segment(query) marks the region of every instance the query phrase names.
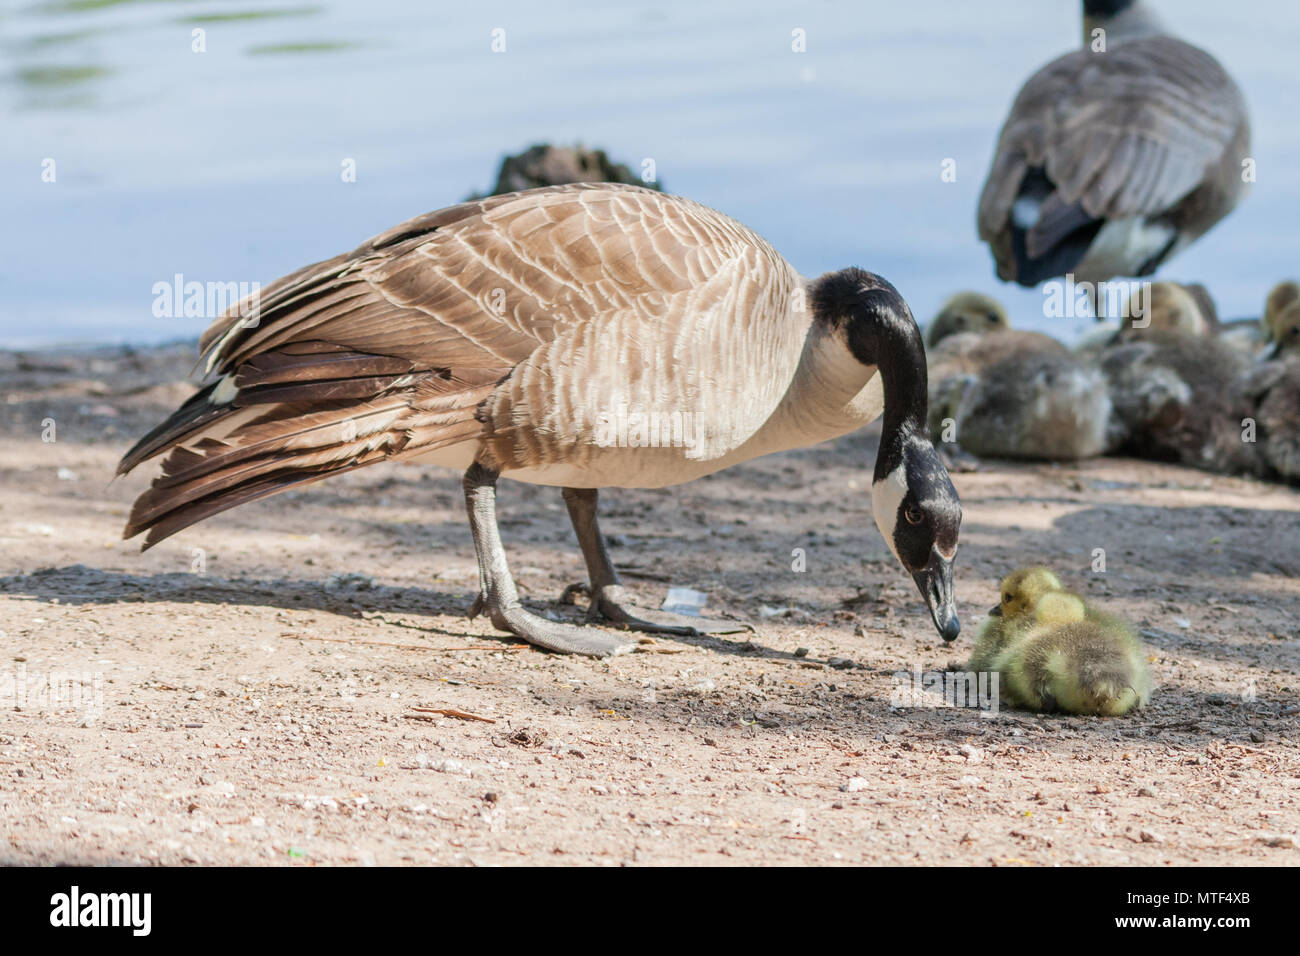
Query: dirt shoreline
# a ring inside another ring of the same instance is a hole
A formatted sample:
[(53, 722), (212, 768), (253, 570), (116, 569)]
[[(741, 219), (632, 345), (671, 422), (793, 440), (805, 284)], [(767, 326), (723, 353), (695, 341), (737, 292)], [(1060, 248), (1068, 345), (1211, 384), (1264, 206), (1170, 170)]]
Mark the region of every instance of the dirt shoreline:
[[(142, 555), (119, 531), (147, 475), (109, 482), (119, 454), (190, 391), (193, 346), (0, 355), (0, 540), (1, 692), (5, 678), (84, 674), (102, 693), (102, 715), (74, 706), (0, 701), (0, 792), (6, 837), (0, 863), (331, 864), (1172, 864), (1300, 864), (1300, 493), (1290, 488), (1132, 460), (1100, 459), (1070, 466), (992, 464), (954, 478), (966, 509), (957, 585), (965, 632), (954, 649), (941, 646), (911, 584), (889, 556), (870, 518), (869, 478), (877, 430), (744, 465), (679, 488), (602, 494), (602, 515), (618, 562), (641, 599), (659, 604), (670, 584), (706, 591), (711, 611), (744, 617), (757, 629), (733, 639), (661, 640), (605, 663), (538, 653), (464, 616), (477, 583), (457, 474), (429, 466), (369, 468), (218, 516)], [(1146, 631), (1158, 691), (1146, 712), (1116, 720), (889, 707), (895, 671), (938, 670), (966, 656), (979, 612), (995, 602), (999, 574), (1028, 559), (1052, 564), (1071, 583)], [(579, 613), (554, 603), (564, 586), (582, 577), (582, 563), (556, 490), (502, 483), (502, 530), (525, 600), (559, 616)], [(1089, 570), (1096, 547), (1106, 549), (1107, 572)], [(793, 549), (806, 552), (807, 572), (791, 571)], [(453, 710), (495, 722), (441, 715), (416, 708)]]

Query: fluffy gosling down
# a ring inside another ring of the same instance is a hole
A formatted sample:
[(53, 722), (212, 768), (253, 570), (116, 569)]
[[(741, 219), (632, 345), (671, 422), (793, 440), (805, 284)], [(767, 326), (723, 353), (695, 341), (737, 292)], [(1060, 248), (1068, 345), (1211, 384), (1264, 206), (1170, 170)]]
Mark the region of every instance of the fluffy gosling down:
[[(1072, 460), (1102, 454), (1111, 407), (1100, 373), (1073, 356), (1066, 347), (1048, 335), (1009, 328), (1005, 311), (995, 300), (976, 292), (962, 292), (952, 297), (929, 325), (929, 428), (932, 439), (955, 462), (962, 454), (1017, 459)], [(956, 426), (952, 433), (945, 426), (949, 421)]]
[(1012, 705), (1037, 711), (1058, 711), (1071, 714), (1119, 716), (1148, 703), (1152, 681), (1142, 645), (1128, 624), (1087, 606), (1081, 598), (1063, 588), (1059, 578), (1046, 567), (1030, 567), (1017, 570), (1003, 579), (1001, 599), (979, 631), (970, 666), (972, 670), (993, 670), (999, 672), (1002, 697)]

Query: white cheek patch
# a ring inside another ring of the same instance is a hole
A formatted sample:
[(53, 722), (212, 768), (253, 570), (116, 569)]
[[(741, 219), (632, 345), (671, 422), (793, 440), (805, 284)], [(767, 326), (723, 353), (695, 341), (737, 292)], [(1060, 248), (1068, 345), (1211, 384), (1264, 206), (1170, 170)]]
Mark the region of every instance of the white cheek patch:
[(902, 563), (895, 544), (894, 535), (899, 508), (908, 492), (904, 466), (901, 462), (898, 467), (881, 481), (872, 484), (872, 509), (876, 524), (894, 556)]

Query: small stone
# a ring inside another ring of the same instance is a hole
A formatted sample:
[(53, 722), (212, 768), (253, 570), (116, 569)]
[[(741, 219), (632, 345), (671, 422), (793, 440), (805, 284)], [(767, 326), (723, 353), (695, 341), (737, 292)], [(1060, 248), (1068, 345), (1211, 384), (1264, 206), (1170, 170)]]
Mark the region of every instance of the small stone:
[(831, 668), (844, 670), (851, 669), (856, 666), (854, 661), (848, 658), (838, 657), (830, 657), (827, 662)]
[(1155, 797), (1156, 793), (1151, 787), (1141, 787), (1136, 794), (1140, 797)]
[(851, 778), (845, 783), (841, 785), (840, 791), (851, 793), (863, 791), (869, 787), (869, 781), (861, 776)]
[(985, 756), (985, 751), (978, 747), (973, 746), (969, 744), (962, 744), (959, 748), (959, 753), (966, 757), (967, 763), (975, 763), (982, 762)]
[(1143, 843), (1158, 843), (1163, 842), (1163, 836), (1157, 832), (1149, 829), (1142, 829), (1138, 835)]
[(1260, 731), (1256, 729), (1251, 729), (1249, 733), (1249, 737), (1252, 742), (1261, 743), (1265, 741), (1266, 739), (1265, 735)]
[(488, 791), (490, 792), (485, 793), (483, 799), (489, 803), (496, 803), (499, 798), (496, 792)]
[(810, 653), (810, 649), (806, 647), (798, 647), (794, 652), (794, 656), (797, 658), (804, 658)]

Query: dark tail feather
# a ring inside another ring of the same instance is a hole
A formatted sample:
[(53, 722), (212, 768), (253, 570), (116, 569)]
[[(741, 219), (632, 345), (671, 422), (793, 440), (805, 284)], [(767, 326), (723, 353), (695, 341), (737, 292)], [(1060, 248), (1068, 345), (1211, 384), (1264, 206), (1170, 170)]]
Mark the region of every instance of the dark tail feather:
[(213, 383), (193, 395), (165, 420), (145, 435), (123, 456), (116, 469), (116, 475), (126, 474), (138, 465), (202, 429), (231, 410), (231, 405), (215, 405), (209, 400), (218, 383)]
[(127, 539), (148, 530), (142, 551), (199, 521), (240, 505), (384, 460), (395, 460), (471, 439), (481, 434), (482, 425), (472, 417), (472, 408), (469, 417), (437, 429), (436, 436), (417, 434), (421, 443), (412, 449), (411, 433), (400, 429), (382, 436), (368, 436), (326, 448), (312, 447), (299, 450), (281, 450), (234, 459), (224, 470), (208, 471), (186, 482), (174, 483), (168, 473), (174, 460), (177, 471), (195, 466), (203, 454), (177, 447), (164, 464), (164, 472), (134, 505), (123, 535)]
[(225, 413), (241, 412), (248, 418), (224, 429), (228, 434), (199, 432), (183, 407), (144, 448), (171, 448), (158, 477), (135, 502), (123, 534), (126, 539), (146, 531), (145, 549), (194, 523), (244, 503), (384, 460), (399, 460), (482, 436), (483, 426), (476, 416), (477, 407), (494, 385), (436, 378), (360, 402), (341, 401), (244, 407), (223, 406)]
[(1031, 257), (1027, 251), (1028, 232), (1016, 225), (1011, 226), (1012, 251), (1015, 258), (1015, 281), (1022, 286), (1033, 287), (1046, 280), (1068, 274), (1082, 261), (1087, 251), (1103, 225), (1102, 220), (1092, 220), (1087, 224), (1069, 233), (1037, 257)]
[(1050, 181), (1041, 167), (1029, 169), (1019, 189), (1018, 198), (1037, 199), (1040, 203), (1037, 221), (1027, 229), (1016, 223), (1014, 211), (1010, 220), (1011, 249), (1015, 262), (1015, 281), (1022, 286), (1033, 287), (1044, 281), (1069, 274), (1082, 260), (1104, 223), (1085, 212), (1079, 202), (1065, 203), (1060, 200), (1055, 184)]

